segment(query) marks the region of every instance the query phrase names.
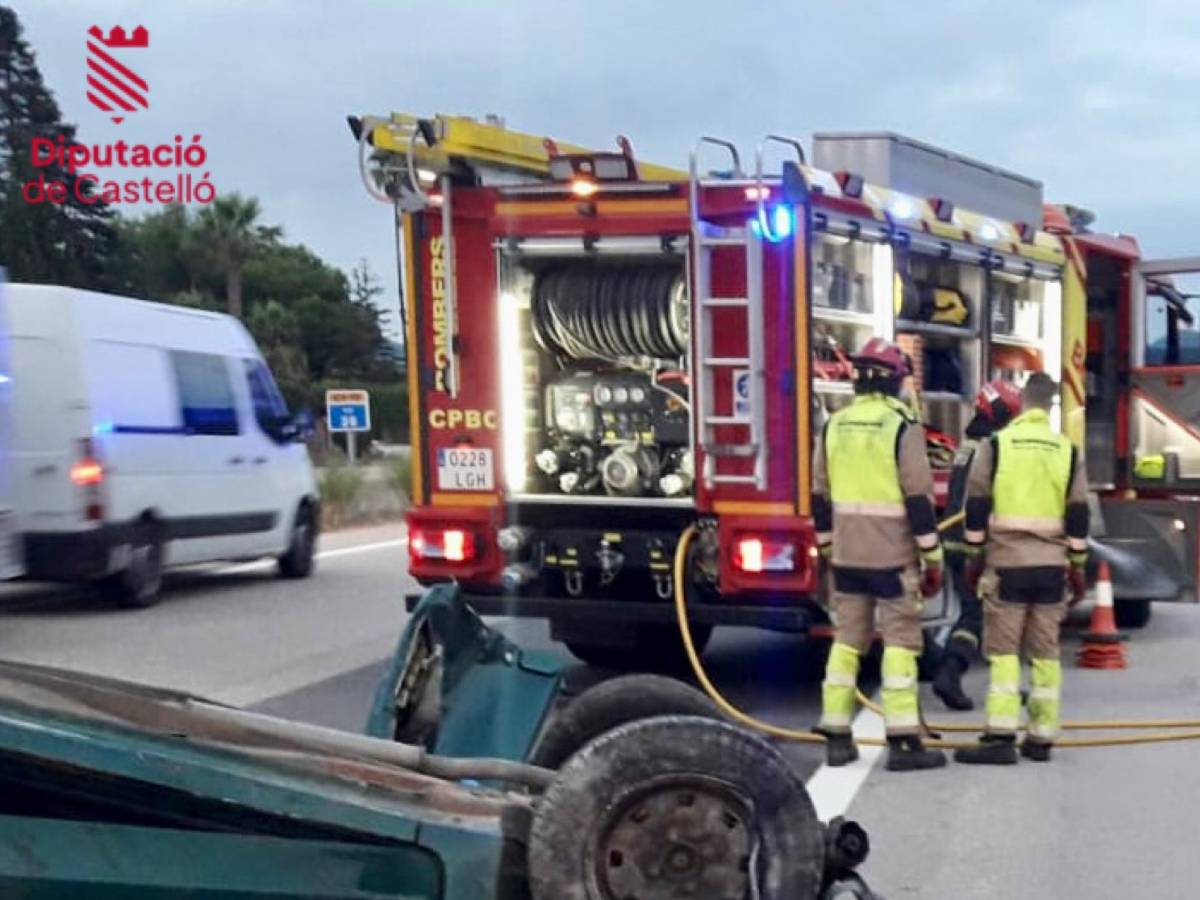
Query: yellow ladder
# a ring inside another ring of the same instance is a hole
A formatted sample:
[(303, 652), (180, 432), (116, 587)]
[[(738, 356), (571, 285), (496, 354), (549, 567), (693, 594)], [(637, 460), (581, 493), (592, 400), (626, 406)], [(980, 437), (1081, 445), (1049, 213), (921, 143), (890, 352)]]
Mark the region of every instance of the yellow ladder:
[[(465, 163), (483, 175), (489, 170), (530, 176), (532, 180), (543, 180), (549, 177), (549, 162), (552, 155), (589, 154), (592, 149), (506, 128), (500, 120), (493, 118), (483, 122), (467, 117), (438, 114), (431, 118), (394, 112), (387, 118), (366, 116), (362, 118), (356, 133), (377, 151), (399, 155), (405, 159), (409, 180), (418, 179), (420, 171), (435, 176), (450, 171), (455, 162)], [(637, 161), (638, 175), (644, 182), (686, 182), (689, 174), (679, 169)]]

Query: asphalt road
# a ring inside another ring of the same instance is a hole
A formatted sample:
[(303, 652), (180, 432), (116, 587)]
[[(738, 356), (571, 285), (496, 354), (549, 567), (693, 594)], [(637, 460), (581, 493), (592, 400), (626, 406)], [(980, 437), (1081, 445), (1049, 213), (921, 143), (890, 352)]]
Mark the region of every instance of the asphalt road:
[[(792, 744), (783, 748), (826, 816), (846, 811), (870, 828), (875, 850), (865, 870), (874, 886), (890, 898), (1066, 898), (1185, 897), (1200, 878), (1200, 856), (1185, 849), (1200, 780), (1196, 743), (1060, 751), (1051, 765), (1024, 763), (1010, 769), (982, 770), (953, 765), (939, 772), (897, 775), (884, 771), (874, 753), (848, 769), (827, 770), (813, 747)], [(173, 574), (162, 603), (148, 610), (116, 611), (100, 605), (85, 591), (41, 585), (0, 587), (0, 658), (55, 665), (168, 686), (302, 720), (355, 730), (362, 728), (377, 674), (404, 624), (403, 594), (415, 586), (404, 573), (403, 529), (389, 526), (325, 535), (316, 577), (300, 582), (279, 580), (268, 563), (212, 567)], [(1129, 643), (1130, 670), (1098, 673), (1067, 667), (1064, 709), (1067, 718), (1200, 717), (1200, 673), (1196, 669), (1200, 609), (1159, 606), (1152, 624)], [(705, 656), (711, 677), (746, 711), (782, 725), (806, 729), (819, 714), (819, 684), (804, 671), (812, 668), (808, 647), (798, 638), (722, 628)], [(493, 623), (526, 647), (553, 648), (543, 623), (495, 619)], [(926, 712), (931, 718), (975, 722), (980, 715), (947, 715), (926, 691)], [(873, 715), (864, 714), (857, 725), (865, 734), (880, 729)], [(983, 696), (983, 672), (971, 675), (972, 694)], [(584, 680), (606, 674), (580, 666), (573, 673)], [(1064, 660), (1074, 659), (1072, 637)]]

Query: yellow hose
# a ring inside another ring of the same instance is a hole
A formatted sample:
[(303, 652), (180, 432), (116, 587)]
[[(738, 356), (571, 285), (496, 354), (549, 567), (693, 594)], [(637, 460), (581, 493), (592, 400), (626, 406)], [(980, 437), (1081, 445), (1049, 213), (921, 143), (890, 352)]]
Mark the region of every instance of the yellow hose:
[[(694, 675), (704, 691), (725, 715), (748, 728), (782, 740), (806, 743), (825, 743), (825, 737), (812, 732), (781, 727), (749, 715), (736, 707), (724, 696), (708, 677), (695, 646), (688, 621), (686, 602), (686, 572), (687, 552), (696, 533), (696, 525), (690, 525), (682, 534), (676, 548), (674, 564), (674, 599), (677, 622), (686, 653)], [(1159, 732), (1149, 734), (1088, 738), (1065, 738), (1056, 740), (1055, 745), (1061, 747), (1105, 747), (1193, 740), (1200, 740), (1200, 730)], [(1200, 728), (1200, 720), (1162, 719), (1154, 720), (1075, 721), (1062, 723), (1064, 730), (1125, 730), (1159, 728)], [(980, 726), (951, 723), (929, 723), (927, 727), (934, 732), (981, 732)], [(926, 741), (928, 746), (946, 749), (976, 746), (975, 742), (939, 740)], [(883, 711), (859, 690), (856, 695), (861, 704), (881, 716)], [(857, 738), (855, 743), (868, 746), (884, 746), (886, 741), (876, 738)], [(961, 513), (942, 521), (939, 526), (942, 531), (962, 519)]]

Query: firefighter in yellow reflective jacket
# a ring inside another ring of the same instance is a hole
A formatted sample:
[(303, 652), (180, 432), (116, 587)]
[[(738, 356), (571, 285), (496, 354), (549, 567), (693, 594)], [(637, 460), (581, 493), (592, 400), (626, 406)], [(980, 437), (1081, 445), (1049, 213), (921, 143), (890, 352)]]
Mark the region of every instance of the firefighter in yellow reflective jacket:
[(1021, 654), (1030, 660), (1031, 669), (1027, 733), (1020, 754), (1035, 761), (1048, 761), (1059, 726), (1062, 673), (1059, 655), (1059, 631), (1068, 584), (1075, 600), (1081, 599), (1086, 586), (1088, 512), (1086, 477), (1081, 456), (1067, 438), (1053, 431), (1049, 416), (1058, 387), (1047, 374), (1031, 374), (1022, 393), (1023, 414), (979, 447), (968, 478), (966, 533), (969, 583), (974, 583), (984, 609), (983, 651), (990, 664), (990, 682), (986, 705), (986, 730), (979, 745), (956, 751), (956, 761), (978, 764), (1014, 764), (1017, 760), (1016, 737), (1020, 716)]
[(823, 686), (822, 720), (817, 730), (827, 737), (827, 764), (840, 767), (859, 756), (850, 731), (860, 656), (868, 650), (874, 636), (877, 610), (884, 643), (882, 697), (889, 748), (887, 767), (894, 771), (934, 768), (946, 764), (942, 752), (925, 748), (920, 738), (916, 660), (922, 648), (922, 599), (942, 590), (942, 556), (933, 503), (933, 480), (926, 454), (924, 430), (897, 396), (910, 366), (901, 350), (886, 340), (873, 338), (855, 358), (855, 401), (829, 418), (814, 455), (813, 510), (822, 557), (832, 560), (834, 637)]

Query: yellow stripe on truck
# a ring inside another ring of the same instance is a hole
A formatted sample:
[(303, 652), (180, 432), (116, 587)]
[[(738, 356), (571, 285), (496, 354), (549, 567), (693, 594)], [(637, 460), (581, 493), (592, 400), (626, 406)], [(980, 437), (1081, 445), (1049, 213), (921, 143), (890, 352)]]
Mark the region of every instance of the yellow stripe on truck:
[(423, 447), (421, 439), (421, 409), (418, 377), (420, 353), (420, 345), (417, 326), (417, 312), (420, 302), (416, 287), (415, 262), (417, 258), (414, 236), (413, 217), (410, 212), (402, 216), (402, 238), (405, 250), (405, 273), (408, 309), (407, 313), (406, 360), (410, 414), (411, 473), (412, 497), (415, 503), (420, 504), (424, 499)]

